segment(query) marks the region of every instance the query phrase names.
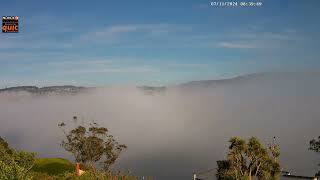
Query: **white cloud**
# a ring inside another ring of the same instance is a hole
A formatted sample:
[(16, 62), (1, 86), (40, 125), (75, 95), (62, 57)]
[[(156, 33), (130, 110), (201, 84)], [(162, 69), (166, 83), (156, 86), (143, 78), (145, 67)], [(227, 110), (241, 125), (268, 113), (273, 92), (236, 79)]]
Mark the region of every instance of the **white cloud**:
[(86, 60), (76, 59), (78, 60), (73, 59), (75, 60), (58, 61), (49, 62), (48, 64), (54, 66), (61, 67), (65, 67), (80, 66), (78, 65), (85, 66), (90, 66), (95, 65), (99, 66), (104, 65), (108, 65), (113, 63), (113, 61), (108, 59), (102, 60), (104, 59), (98, 59)]
[[(25, 37), (14, 34), (10, 34), (7, 36), (0, 37), (0, 50), (3, 49), (12, 49), (16, 48), (33, 49), (42, 49), (49, 48), (47, 49), (54, 48), (71, 48), (72, 46), (72, 44), (67, 42), (54, 42), (51, 40), (44, 38), (37, 37), (32, 35), (26, 36)], [(11, 35), (14, 37), (9, 37)]]
[(171, 63), (173, 64), (168, 64), (173, 67), (186, 68), (203, 68), (208, 66), (207, 64), (193, 63)]
[(247, 43), (235, 42), (220, 42), (218, 45), (219, 47), (226, 48), (244, 49), (248, 49), (259, 48), (256, 45)]
[(291, 34), (283, 33), (270, 33), (264, 32), (262, 33), (256, 32), (254, 33), (243, 33), (238, 35), (239, 38), (246, 39), (264, 40), (290, 40), (295, 39), (297, 38), (290, 35)]
[(61, 73), (67, 75), (75, 75), (86, 74), (105, 73), (141, 73), (154, 72), (155, 70), (150, 66), (145, 65), (143, 66), (128, 66), (124, 67), (120, 66), (116, 67), (114, 66), (99, 68), (94, 68), (76, 69), (65, 69), (60, 72)]
[(116, 25), (108, 27), (107, 27), (100, 32), (101, 33), (106, 34), (110, 34), (114, 35), (114, 34), (131, 32), (144, 31), (152, 31), (150, 32), (157, 31), (168, 31), (170, 30), (170, 26), (167, 24), (129, 24), (127, 25)]
[(95, 31), (90, 32), (83, 35), (82, 35), (81, 39), (86, 40), (103, 40), (115, 38), (119, 37), (121, 35), (129, 33), (134, 33), (143, 32), (147, 34), (148, 35), (154, 35), (167, 33), (186, 29), (186, 28), (168, 24), (162, 23), (158, 23), (160, 24), (126, 24), (114, 25), (102, 28), (102, 29)]
[(49, 62), (48, 65), (50, 69), (54, 69), (53, 74), (72, 75), (90, 74), (99, 73), (138, 73), (153, 72), (156, 70), (152, 66), (144, 63), (145, 61), (141, 59), (131, 58), (126, 57), (110, 58), (96, 57), (98, 58), (85, 58), (73, 59), (75, 58), (68, 59)]
[(283, 30), (285, 31), (283, 32), (288, 33), (297, 33), (297, 30), (293, 28), (287, 28)]

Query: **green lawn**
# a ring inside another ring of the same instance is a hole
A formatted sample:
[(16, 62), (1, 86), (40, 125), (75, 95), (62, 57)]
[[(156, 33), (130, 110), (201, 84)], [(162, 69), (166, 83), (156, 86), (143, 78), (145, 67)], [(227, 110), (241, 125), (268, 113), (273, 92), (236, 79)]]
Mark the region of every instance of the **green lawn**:
[(49, 175), (56, 175), (61, 174), (67, 172), (75, 172), (75, 165), (73, 164), (69, 161), (65, 159), (61, 158), (37, 158), (34, 166), (31, 171), (43, 173), (47, 173)]

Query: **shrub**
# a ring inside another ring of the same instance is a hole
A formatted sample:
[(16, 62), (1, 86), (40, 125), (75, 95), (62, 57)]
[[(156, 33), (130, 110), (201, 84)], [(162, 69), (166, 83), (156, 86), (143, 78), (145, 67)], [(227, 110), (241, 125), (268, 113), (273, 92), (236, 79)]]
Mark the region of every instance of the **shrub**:
[(15, 151), (14, 149), (10, 148), (8, 144), (5, 140), (0, 137), (0, 179), (7, 180), (17, 180), (24, 179), (28, 180), (33, 178), (30, 174), (30, 170), (32, 167), (34, 163), (34, 158), (35, 154), (22, 151)]
[(32, 179), (32, 177), (29, 173), (29, 170), (27, 169), (25, 169), (19, 166), (15, 163), (9, 164), (7, 164), (2, 161), (0, 161), (0, 179), (3, 180), (18, 180), (22, 179), (27, 180)]

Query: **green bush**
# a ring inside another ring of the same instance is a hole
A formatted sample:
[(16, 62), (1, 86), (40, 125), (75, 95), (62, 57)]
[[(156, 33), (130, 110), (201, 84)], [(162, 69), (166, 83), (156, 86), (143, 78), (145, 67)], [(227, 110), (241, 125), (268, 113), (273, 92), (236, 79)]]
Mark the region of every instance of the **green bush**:
[(14, 149), (10, 148), (8, 144), (5, 140), (0, 137), (0, 179), (3, 180), (18, 180), (22, 179), (25, 180), (32, 179), (32, 177), (30, 174), (30, 170), (33, 166), (34, 162), (34, 158), (35, 154), (22, 151), (15, 151)]
[(27, 180), (32, 179), (32, 176), (30, 176), (29, 171), (28, 169), (25, 169), (20, 166), (16, 163), (14, 163), (8, 164), (2, 161), (0, 161), (0, 179), (3, 180), (22, 180), (20, 179)]

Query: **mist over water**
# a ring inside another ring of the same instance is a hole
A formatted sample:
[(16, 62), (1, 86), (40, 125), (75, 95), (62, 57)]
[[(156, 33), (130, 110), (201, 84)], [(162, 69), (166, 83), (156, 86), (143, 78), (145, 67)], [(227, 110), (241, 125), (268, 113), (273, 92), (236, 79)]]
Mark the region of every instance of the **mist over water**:
[(93, 89), (86, 93), (80, 93), (76, 95), (45, 95), (37, 96), (24, 92), (0, 93), (0, 136), (4, 137), (14, 148), (37, 152), (40, 157), (66, 157), (72, 160), (72, 156), (64, 151), (59, 145), (63, 137), (62, 133), (57, 125), (62, 122), (72, 126), (72, 117), (76, 116), (89, 122), (93, 120), (101, 125), (106, 126), (119, 142), (126, 144), (128, 148), (114, 167), (116, 169), (131, 170), (134, 174), (152, 176), (156, 179), (191, 179), (194, 171), (216, 168), (216, 161), (226, 158), (229, 137), (239, 136), (247, 139), (252, 136), (260, 138), (264, 144), (270, 143), (275, 135), (281, 149), (281, 160), (283, 168), (295, 174), (313, 176), (318, 170), (317, 165), (320, 161), (320, 157), (308, 149), (309, 140), (320, 136), (320, 86), (319, 73), (306, 73), (304, 74), (286, 74), (270, 75), (244, 80), (228, 80), (224, 83), (204, 86), (192, 83), (188, 86), (178, 86), (168, 87), (165, 91), (149, 94), (137, 87), (109, 87)]

